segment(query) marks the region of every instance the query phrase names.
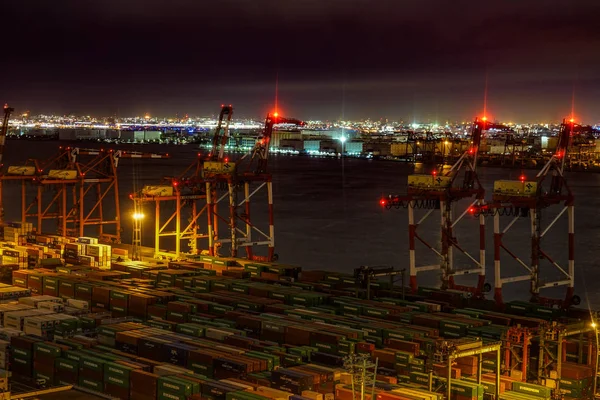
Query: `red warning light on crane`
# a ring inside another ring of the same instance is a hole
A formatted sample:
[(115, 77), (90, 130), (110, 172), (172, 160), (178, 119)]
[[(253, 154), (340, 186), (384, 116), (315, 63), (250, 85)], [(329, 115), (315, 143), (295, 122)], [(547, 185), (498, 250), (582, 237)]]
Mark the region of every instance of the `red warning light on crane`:
[(437, 175), (437, 171), (435, 170), (433, 170), (432, 173), (433, 176), (436, 176)]
[(485, 121), (483, 122), (487, 121), (487, 117), (485, 116), (483, 116), (482, 119), (482, 121)]
[(380, 201), (380, 205), (383, 206), (385, 206), (387, 204), (387, 200), (385, 199), (381, 199)]
[(273, 114), (276, 119), (279, 115), (279, 113), (278, 112), (274, 112), (274, 114)]
[(229, 160), (226, 156), (226, 158), (224, 158), (224, 162), (227, 163), (229, 162)]
[(525, 175), (521, 175), (519, 179), (522, 181), (520, 182), (524, 182), (526, 180), (526, 176)]
[(474, 214), (475, 212), (475, 208), (473, 207), (471, 207), (468, 209), (469, 213)]

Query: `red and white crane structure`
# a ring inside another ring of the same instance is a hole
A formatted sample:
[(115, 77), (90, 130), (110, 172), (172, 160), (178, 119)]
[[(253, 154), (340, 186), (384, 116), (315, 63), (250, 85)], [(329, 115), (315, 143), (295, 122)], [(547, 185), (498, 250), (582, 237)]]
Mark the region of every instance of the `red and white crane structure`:
[[(273, 134), (275, 125), (284, 124), (303, 125), (302, 121), (295, 119), (282, 117), (277, 113), (267, 115), (262, 133), (257, 140), (252, 151), (234, 162), (222, 156), (225, 139), (219, 140), (214, 138), (212, 156), (218, 153), (219, 157), (204, 162), (203, 175), (206, 181), (206, 188), (209, 218), (209, 244), (212, 255), (218, 255), (219, 249), (226, 243), (230, 249), (230, 256), (238, 256), (239, 249), (244, 248), (248, 259), (259, 261), (272, 261), (277, 258), (274, 252), (275, 238), (275, 230), (273, 208), (273, 199), (272, 176), (268, 168), (268, 162), (271, 139)], [(265, 223), (259, 224), (256, 220), (251, 218), (251, 200), (266, 188), (268, 223), (268, 232)], [(219, 238), (220, 224), (226, 224), (231, 237), (227, 238)], [(219, 212), (218, 205), (224, 198), (229, 198), (229, 206), (227, 212)], [(267, 246), (267, 255), (259, 255), (255, 253), (259, 246)], [(219, 151), (214, 147), (214, 143), (222, 143)]]
[[(477, 255), (472, 255), (461, 244), (457, 237), (456, 225), (465, 219), (472, 207), (484, 202), (485, 191), (479, 180), (477, 173), (477, 165), (482, 136), (488, 120), (484, 117), (473, 122), (471, 132), (471, 145), (449, 170), (440, 172), (436, 167), (430, 175), (418, 174), (408, 176), (408, 189), (406, 195), (390, 195), (381, 199), (380, 204), (387, 209), (396, 208), (408, 208), (410, 288), (415, 293), (418, 288), (417, 275), (427, 271), (441, 271), (441, 288), (467, 292), (477, 298), (483, 298), (485, 292), (491, 288), (485, 282), (485, 217), (479, 216), (478, 223), (479, 251)], [(417, 229), (431, 216), (439, 211), (440, 247), (431, 244)], [(417, 266), (417, 242), (421, 243), (439, 258), (439, 264), (431, 265)], [(473, 275), (478, 274), (476, 286), (460, 285), (455, 282), (457, 276)], [(468, 261), (468, 266), (458, 269), (455, 265), (455, 250), (463, 254)], [(458, 202), (464, 199), (470, 199), (469, 205), (456, 217)], [(428, 210), (417, 221), (416, 212), (418, 208)]]
[[(571, 119), (561, 124), (556, 151), (536, 176), (534, 180), (527, 180), (523, 173), (518, 181), (503, 180), (494, 182), (493, 202), (474, 207), (473, 212), (480, 217), (487, 215), (494, 216), (494, 241), (495, 299), (498, 304), (503, 304), (503, 287), (509, 283), (529, 281), (531, 301), (548, 306), (566, 308), (580, 303), (581, 299), (574, 294), (574, 275), (575, 271), (574, 252), (575, 243), (574, 206), (574, 196), (567, 183), (565, 172), (566, 158), (574, 136), (575, 121)], [(519, 257), (516, 251), (511, 250), (504, 240), (513, 226), (520, 219), (530, 219), (530, 253), (529, 262), (525, 261), (527, 257)], [(543, 244), (543, 240), (566, 212), (567, 218), (567, 233), (564, 247), (551, 252)], [(505, 252), (527, 273), (510, 276), (504, 273), (507, 269), (501, 262), (501, 257)], [(567, 287), (564, 299), (542, 297), (540, 293), (542, 289), (555, 288), (562, 286)], [(546, 227), (542, 226), (542, 217), (551, 209), (559, 209)], [(558, 250), (567, 256), (567, 265), (565, 269), (552, 254)], [(502, 228), (500, 216), (512, 216), (511, 221)]]

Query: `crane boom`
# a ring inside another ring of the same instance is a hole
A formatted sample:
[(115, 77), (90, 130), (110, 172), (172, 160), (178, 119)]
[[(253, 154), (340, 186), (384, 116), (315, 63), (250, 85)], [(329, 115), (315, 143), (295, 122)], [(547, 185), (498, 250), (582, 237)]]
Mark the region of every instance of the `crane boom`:
[(292, 118), (287, 118), (279, 116), (277, 112), (272, 115), (268, 114), (265, 121), (265, 125), (262, 134), (257, 141), (252, 152), (251, 163), (254, 159), (258, 159), (255, 174), (262, 174), (267, 173), (268, 159), (271, 139), (274, 125), (281, 124), (293, 124), (302, 126), (305, 122)]
[(0, 166), (2, 165), (2, 161), (3, 157), (6, 138), (8, 131), (8, 125), (11, 114), (14, 112), (14, 108), (8, 106), (8, 104), (4, 104), (4, 115), (2, 129), (0, 132)]
[(456, 162), (445, 175), (452, 177), (451, 186), (466, 162), (466, 166), (463, 180), (462, 189), (472, 189), (476, 183), (476, 173), (479, 151), (480, 151), (481, 141), (486, 124), (486, 117), (480, 119), (476, 117), (473, 123), (471, 131), (471, 145)]
[[(212, 148), (211, 152), (209, 155), (209, 161), (219, 161), (223, 160), (225, 147), (228, 143), (229, 135), (229, 127), (233, 114), (233, 108), (231, 105), (225, 106), (223, 104), (220, 112), (217, 126), (213, 137)], [(223, 127), (223, 122), (225, 119), (225, 124)]]
[(550, 169), (556, 169), (559, 174), (562, 175), (567, 157), (569, 148), (571, 144), (571, 138), (574, 132), (574, 120), (567, 121), (564, 119), (561, 125), (555, 154), (551, 158), (546, 165), (540, 172), (537, 177), (539, 178), (548, 173)]

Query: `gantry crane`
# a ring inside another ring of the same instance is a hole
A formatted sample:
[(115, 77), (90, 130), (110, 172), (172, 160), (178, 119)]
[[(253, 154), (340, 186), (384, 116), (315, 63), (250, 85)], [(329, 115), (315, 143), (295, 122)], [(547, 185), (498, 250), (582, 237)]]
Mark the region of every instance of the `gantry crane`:
[[(574, 119), (562, 121), (556, 151), (536, 176), (535, 180), (527, 180), (525, 175), (521, 175), (519, 180), (503, 180), (494, 182), (493, 202), (473, 207), (474, 214), (479, 216), (490, 215), (494, 217), (494, 245), (495, 299), (499, 305), (503, 303), (502, 289), (504, 284), (530, 280), (531, 301), (545, 305), (566, 308), (580, 303), (580, 298), (574, 294), (574, 196), (569, 187), (564, 175), (566, 158), (572, 138), (575, 125)], [(568, 265), (565, 270), (542, 245), (542, 239), (566, 212), (568, 221), (567, 246)], [(503, 239), (514, 224), (523, 217), (530, 220), (530, 259), (529, 264), (508, 248)], [(512, 276), (502, 276), (501, 255), (504, 251), (528, 272), (524, 275)], [(540, 289), (568, 286), (564, 299), (551, 299), (540, 296)], [(542, 215), (549, 209), (557, 206), (561, 208), (559, 212), (545, 228), (542, 227)], [(512, 220), (502, 229), (500, 222), (500, 216), (512, 216)], [(554, 280), (548, 272), (557, 271), (563, 276), (560, 280)]]
[[(282, 117), (276, 113), (267, 115), (263, 132), (257, 140), (249, 158), (247, 154), (235, 162), (230, 162), (226, 156), (204, 162), (203, 175), (206, 181), (207, 202), (209, 215), (209, 243), (211, 255), (218, 255), (220, 247), (224, 244), (230, 244), (230, 256), (238, 256), (238, 248), (245, 248), (248, 259), (260, 261), (271, 261), (275, 259), (274, 248), (274, 229), (272, 177), (268, 169), (269, 148), (274, 126), (278, 124), (290, 124), (303, 125), (302, 121), (295, 119)], [(251, 219), (250, 200), (266, 186), (267, 191), (268, 213), (268, 234)], [(219, 238), (219, 223), (226, 223), (230, 238)], [(226, 198), (230, 199), (227, 213), (220, 212), (217, 205)], [(267, 256), (256, 255), (254, 251), (255, 246), (268, 246)], [(251, 236), (255, 232), (260, 236), (257, 241)], [(219, 155), (223, 154), (223, 140)], [(243, 196), (238, 195), (238, 191), (243, 189)], [(213, 148), (213, 156), (217, 150)], [(215, 138), (213, 144), (219, 141)], [(244, 209), (239, 211), (243, 205)]]
[[(87, 149), (61, 146), (57, 155), (46, 161), (28, 160), (24, 165), (10, 166), (0, 178), (2, 182), (8, 180), (22, 180), (21, 201), (21, 218), (23, 223), (30, 219), (36, 220), (36, 232), (41, 233), (46, 232), (48, 227), (43, 225), (45, 220), (56, 221), (58, 225), (57, 234), (65, 236), (85, 236), (87, 226), (96, 226), (99, 239), (107, 243), (120, 243), (121, 223), (117, 171), (119, 160), (123, 158), (169, 158), (165, 154), (130, 152), (119, 150)], [(35, 194), (29, 193), (27, 182), (34, 186)], [(109, 207), (105, 207), (107, 201), (114, 202)], [(81, 157), (92, 157), (84, 161)], [(105, 230), (111, 225), (113, 229)]]
[[(483, 132), (486, 128), (487, 120), (484, 116), (481, 120), (476, 118), (472, 125), (471, 136), (471, 145), (448, 171), (440, 173), (437, 168), (429, 175), (417, 174), (408, 176), (408, 193), (402, 196), (390, 195), (381, 199), (380, 204), (387, 209), (396, 208), (408, 208), (410, 285), (412, 292), (418, 290), (417, 275), (426, 271), (441, 270), (442, 288), (468, 292), (478, 298), (484, 297), (484, 292), (491, 288), (485, 282), (485, 220), (482, 215), (478, 220), (479, 252), (478, 256), (472, 256), (459, 242), (456, 236), (455, 228), (473, 206), (483, 203), (485, 193), (477, 174), (478, 156)], [(437, 210), (440, 212), (441, 229), (441, 242), (438, 250), (418, 233), (418, 227)], [(439, 265), (417, 266), (416, 241), (420, 241), (440, 259)], [(455, 284), (455, 276), (478, 274), (478, 281), (475, 287)], [(455, 258), (454, 249), (465, 255), (470, 264), (467, 268), (455, 268)], [(463, 199), (471, 199), (470, 206), (455, 219), (456, 203)], [(425, 214), (419, 221), (415, 220), (415, 209), (427, 209)]]
[[(222, 105), (217, 125), (213, 136), (211, 152), (205, 156), (199, 153), (194, 161), (178, 176), (165, 177), (165, 182), (160, 185), (146, 186), (136, 193), (129, 196), (134, 202), (135, 215), (134, 222), (133, 259), (140, 258), (141, 240), (141, 229), (144, 203), (155, 202), (155, 227), (154, 254), (155, 258), (172, 258), (173, 254), (165, 250), (164, 239), (174, 238), (175, 242), (175, 258), (179, 258), (182, 252), (193, 254), (199, 254), (202, 250), (200, 240), (209, 238), (209, 233), (216, 224), (216, 214), (209, 214), (206, 202), (206, 183), (203, 172), (206, 162), (214, 162), (218, 164), (225, 159), (224, 151), (229, 139), (229, 129), (233, 113), (232, 105)], [(175, 210), (165, 213), (162, 206), (171, 205), (175, 203)], [(208, 219), (207, 224), (202, 220), (205, 214)], [(215, 221), (211, 222), (214, 217)]]

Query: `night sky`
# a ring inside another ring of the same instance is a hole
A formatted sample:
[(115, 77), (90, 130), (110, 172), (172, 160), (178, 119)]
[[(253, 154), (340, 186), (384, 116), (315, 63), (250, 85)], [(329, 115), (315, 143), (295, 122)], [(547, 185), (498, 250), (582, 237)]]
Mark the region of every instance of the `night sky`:
[(276, 75), (279, 79), (279, 109), (285, 114), (303, 119), (384, 118), (426, 122), (469, 118), (482, 112), (487, 77), (489, 116), (506, 121), (529, 121), (558, 120), (570, 113), (574, 92), (576, 117), (586, 123), (600, 123), (600, 0), (472, 0), (124, 0), (18, 0), (3, 5), (1, 20), (5, 53), (1, 60), (0, 100), (12, 103), (19, 111), (114, 115), (123, 116), (148, 112), (154, 115), (208, 115), (216, 113), (221, 103), (233, 103), (238, 116), (260, 116), (274, 107)]

